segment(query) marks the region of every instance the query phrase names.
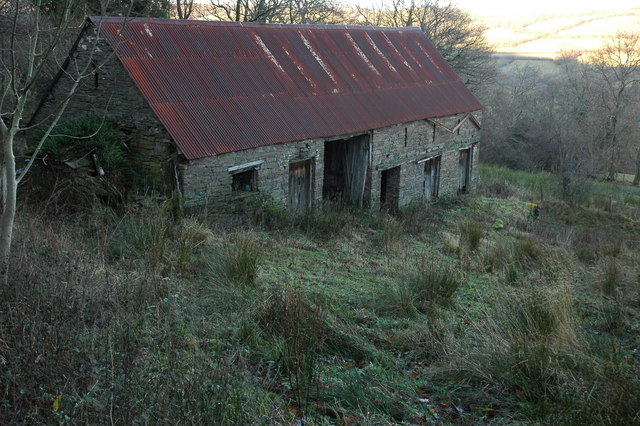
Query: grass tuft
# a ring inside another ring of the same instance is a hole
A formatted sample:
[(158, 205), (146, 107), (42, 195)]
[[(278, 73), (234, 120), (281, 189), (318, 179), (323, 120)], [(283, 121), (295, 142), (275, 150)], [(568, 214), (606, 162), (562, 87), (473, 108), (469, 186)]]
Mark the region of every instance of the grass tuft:
[(214, 277), (227, 283), (248, 287), (253, 287), (257, 284), (256, 280), (258, 273), (258, 269), (264, 253), (264, 249), (256, 237), (255, 234), (249, 231), (239, 231), (228, 236), (218, 247), (218, 256), (213, 257), (209, 262), (209, 267)]

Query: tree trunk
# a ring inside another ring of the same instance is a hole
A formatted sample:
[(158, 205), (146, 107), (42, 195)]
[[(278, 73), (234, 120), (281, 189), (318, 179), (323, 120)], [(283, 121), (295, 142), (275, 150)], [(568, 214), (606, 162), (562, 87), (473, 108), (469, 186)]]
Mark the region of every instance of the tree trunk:
[(13, 228), (16, 210), (17, 185), (15, 169), (15, 159), (13, 149), (14, 132), (10, 131), (2, 140), (2, 152), (3, 156), (2, 163), (2, 170), (3, 198), (2, 212), (0, 215), (0, 279), (2, 284), (7, 285), (8, 283), (9, 262)]

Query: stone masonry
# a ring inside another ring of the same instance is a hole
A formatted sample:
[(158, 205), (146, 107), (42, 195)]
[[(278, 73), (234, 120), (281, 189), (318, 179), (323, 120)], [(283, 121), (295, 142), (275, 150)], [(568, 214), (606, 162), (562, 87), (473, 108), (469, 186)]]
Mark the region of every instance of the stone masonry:
[[(95, 72), (83, 79), (68, 105), (60, 121), (62, 123), (67, 120), (93, 114), (103, 116), (116, 123), (120, 130), (129, 136), (126, 142), (127, 146), (139, 161), (141, 166), (147, 172), (149, 184), (166, 188), (173, 180), (169, 161), (171, 154), (176, 151), (170, 136), (127, 73), (111, 49), (104, 40), (95, 37), (95, 30), (91, 25), (82, 35), (67, 70), (72, 76), (75, 70), (80, 70), (90, 61), (89, 68)], [(36, 119), (43, 120), (68, 95), (72, 82), (63, 74), (54, 86), (42, 108), (38, 111)]]
[[(95, 66), (96, 74), (85, 79), (70, 102), (62, 121), (92, 113), (104, 115), (118, 124), (119, 128), (129, 136), (128, 145), (149, 175), (149, 182), (163, 182), (165, 193), (179, 185), (186, 207), (207, 206), (225, 209), (242, 200), (260, 195), (265, 195), (284, 208), (288, 203), (289, 163), (312, 159), (312, 198), (314, 202), (322, 201), (323, 167), (325, 139), (315, 139), (271, 145), (188, 161), (178, 154), (170, 136), (110, 48), (103, 40), (96, 40), (94, 28), (88, 27), (80, 41), (68, 69), (77, 69), (90, 60)], [(477, 187), (477, 172), (479, 129), (472, 119), (467, 119), (455, 132), (451, 132), (467, 114), (417, 121), (371, 130), (371, 183), (370, 200), (366, 200), (372, 208), (380, 208), (381, 172), (400, 165), (399, 202), (401, 207), (424, 197), (424, 163), (419, 161), (441, 154), (439, 195), (457, 194), (458, 188), (458, 165), (461, 149), (472, 147), (471, 192)], [(257, 192), (232, 191), (233, 176), (229, 169), (248, 164), (257, 164)], [(63, 76), (56, 83), (38, 117), (42, 119), (60, 99), (64, 99), (71, 83)]]

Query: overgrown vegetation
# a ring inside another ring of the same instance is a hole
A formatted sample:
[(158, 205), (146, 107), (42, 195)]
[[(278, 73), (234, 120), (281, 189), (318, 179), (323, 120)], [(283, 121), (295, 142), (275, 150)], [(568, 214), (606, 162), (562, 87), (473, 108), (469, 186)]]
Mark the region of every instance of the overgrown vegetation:
[[(136, 156), (129, 150), (125, 136), (114, 123), (99, 115), (87, 115), (61, 124), (55, 133), (44, 140), (39, 156), (43, 161), (38, 162), (33, 173), (30, 193), (32, 197), (38, 195), (57, 205), (62, 204), (61, 200), (65, 200), (67, 208), (74, 204), (91, 205), (93, 198), (100, 198), (114, 205), (126, 201), (128, 193), (139, 191), (143, 192), (149, 189), (159, 189), (160, 182), (136, 162)], [(31, 139), (34, 146), (43, 136), (44, 130), (33, 132)], [(57, 199), (51, 200), (52, 194)]]
[[(19, 221), (10, 285), (2, 289), (0, 325), (0, 423), (155, 423), (286, 424), (298, 421), (314, 424), (449, 423), (599, 423), (632, 424), (640, 422), (638, 263), (640, 190), (629, 186), (590, 182), (593, 191), (578, 202), (563, 199), (561, 181), (549, 174), (534, 175), (485, 166), (481, 168), (485, 195), (410, 207), (397, 216), (327, 207), (302, 218), (289, 218), (273, 206), (255, 209), (246, 226), (230, 229), (201, 216), (175, 220), (167, 207), (150, 201), (115, 212), (104, 206), (66, 219), (52, 218), (32, 205)], [(540, 207), (538, 216), (531, 215), (531, 201)], [(602, 193), (616, 202), (602, 204)]]

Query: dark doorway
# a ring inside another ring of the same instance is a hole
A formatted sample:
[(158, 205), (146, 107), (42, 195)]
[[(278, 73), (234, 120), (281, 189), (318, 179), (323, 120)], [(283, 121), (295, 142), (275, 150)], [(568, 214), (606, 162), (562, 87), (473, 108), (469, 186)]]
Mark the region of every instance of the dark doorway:
[(313, 190), (313, 166), (312, 159), (291, 163), (289, 167), (289, 208), (292, 213), (301, 213), (311, 206)]
[(437, 156), (429, 159), (425, 162), (425, 173), (424, 192), (425, 198), (429, 201), (438, 196), (439, 191), (440, 169), (441, 157)]
[(459, 193), (467, 193), (470, 188), (471, 169), (472, 159), (472, 147), (466, 149), (460, 150), (459, 159), (458, 181), (459, 185), (458, 190)]
[(397, 213), (399, 208), (399, 195), (400, 173), (400, 166), (381, 171), (381, 187), (380, 200), (381, 210), (385, 210), (391, 213)]
[(352, 138), (325, 142), (323, 192), (323, 199), (331, 201), (349, 203), (359, 207), (364, 206), (368, 177), (370, 177), (369, 168), (369, 135), (361, 135)]

